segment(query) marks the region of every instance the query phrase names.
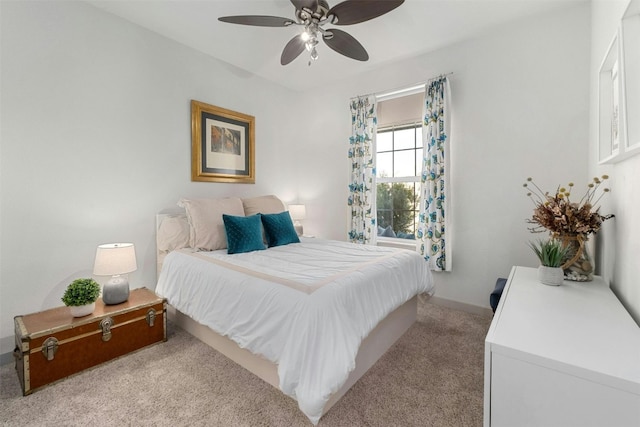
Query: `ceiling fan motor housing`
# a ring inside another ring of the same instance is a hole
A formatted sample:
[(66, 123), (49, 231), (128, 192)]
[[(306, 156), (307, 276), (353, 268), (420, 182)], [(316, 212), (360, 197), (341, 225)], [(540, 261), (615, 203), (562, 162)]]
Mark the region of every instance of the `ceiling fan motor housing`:
[(299, 23), (303, 24), (308, 23), (315, 20), (317, 22), (326, 19), (329, 8), (328, 2), (324, 0), (319, 0), (314, 11), (308, 8), (296, 9), (296, 17)]

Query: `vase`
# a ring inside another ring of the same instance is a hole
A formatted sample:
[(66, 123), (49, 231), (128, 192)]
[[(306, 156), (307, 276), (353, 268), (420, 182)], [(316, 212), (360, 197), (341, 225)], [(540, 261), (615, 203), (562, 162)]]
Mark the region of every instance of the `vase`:
[(95, 302), (89, 304), (78, 306), (69, 306), (70, 311), (72, 316), (75, 317), (83, 317), (93, 313), (93, 312), (95, 308)]
[(539, 265), (538, 270), (538, 278), (541, 283), (547, 285), (554, 286), (558, 286), (562, 284), (564, 279), (564, 272), (562, 268), (558, 267), (551, 267)]
[(584, 282), (593, 280), (594, 264), (587, 245), (588, 238), (583, 235), (579, 234), (577, 235), (561, 235), (560, 239), (565, 247), (569, 248), (568, 253), (562, 266), (564, 273), (564, 280)]

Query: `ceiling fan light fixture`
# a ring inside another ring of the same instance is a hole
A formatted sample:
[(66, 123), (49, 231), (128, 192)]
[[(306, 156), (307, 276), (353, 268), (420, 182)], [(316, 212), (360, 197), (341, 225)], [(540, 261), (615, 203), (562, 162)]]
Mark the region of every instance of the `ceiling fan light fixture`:
[(311, 59), (314, 61), (318, 59), (318, 55), (317, 51), (315, 47), (313, 47), (310, 54)]
[(308, 40), (305, 44), (305, 49), (306, 47), (307, 51), (313, 51), (318, 44), (319, 43), (316, 37), (314, 35), (312, 38)]
[(343, 31), (333, 28), (323, 28), (325, 24), (344, 25), (350, 25), (367, 21), (385, 14), (400, 6), (406, 0), (344, 0), (340, 3), (330, 8), (327, 0), (290, 0), (295, 8), (295, 21), (287, 18), (259, 15), (250, 15), (219, 17), (219, 21), (235, 24), (270, 27), (287, 27), (293, 25), (304, 27), (304, 31), (289, 41), (282, 52), (280, 60), (282, 65), (287, 65), (301, 54), (305, 49), (311, 53), (311, 59), (309, 65), (319, 57), (316, 49), (320, 36), (327, 46), (336, 52), (349, 58), (361, 61), (367, 61), (369, 56), (365, 49), (354, 37)]

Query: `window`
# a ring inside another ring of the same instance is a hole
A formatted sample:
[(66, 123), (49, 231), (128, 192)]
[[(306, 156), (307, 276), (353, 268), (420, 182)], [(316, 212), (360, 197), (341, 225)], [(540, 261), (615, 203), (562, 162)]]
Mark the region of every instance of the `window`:
[[(376, 95), (376, 105), (377, 125), (375, 151), (375, 175), (377, 186), (375, 196), (378, 244), (405, 247), (413, 246), (429, 263), (431, 269), (439, 271), (450, 271), (450, 257), (445, 257), (445, 233), (450, 230), (447, 219), (451, 217), (449, 209), (450, 197), (445, 195), (445, 183), (450, 169), (446, 161), (445, 152), (449, 143), (449, 131), (448, 82), (445, 76), (439, 76), (425, 84)], [(430, 168), (428, 180), (422, 185), (422, 174), (423, 150)], [(422, 137), (438, 142), (436, 146), (423, 146)], [(368, 237), (375, 230), (367, 228)], [(419, 200), (424, 196), (429, 198), (427, 207), (427, 200)], [(427, 126), (422, 125), (426, 118)], [(422, 135), (423, 130), (429, 134)], [(445, 208), (448, 213), (445, 219)]]
[(376, 170), (377, 188), (376, 196), (378, 236), (385, 237), (408, 239), (415, 239), (419, 210), (420, 179), (422, 164), (422, 125), (420, 121), (406, 124), (378, 128), (376, 139)]

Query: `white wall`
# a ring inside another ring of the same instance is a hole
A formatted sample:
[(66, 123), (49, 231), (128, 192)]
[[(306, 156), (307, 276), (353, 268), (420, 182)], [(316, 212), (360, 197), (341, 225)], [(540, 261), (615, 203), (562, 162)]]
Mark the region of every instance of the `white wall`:
[(309, 209), (316, 217), (309, 220), (304, 229), (320, 235), (343, 239), (345, 233), (348, 166), (346, 159), (350, 121), (348, 102), (350, 97), (414, 85), (442, 73), (450, 72), (453, 110), (452, 153), (453, 221), (456, 230), (452, 238), (453, 273), (436, 273), (437, 296), (477, 306), (488, 307), (489, 294), (497, 277), (506, 277), (512, 265), (538, 265), (535, 256), (525, 243), (541, 236), (529, 234), (525, 221), (533, 211), (522, 185), (528, 176), (534, 177), (539, 184), (550, 189), (570, 181), (587, 183), (588, 139), (590, 8), (585, 4), (495, 29), (480, 37), (428, 54), (398, 62), (309, 94), (314, 97), (313, 113), (308, 117), (305, 152), (314, 168), (298, 161), (301, 193), (311, 201)]
[[(628, 159), (614, 165), (598, 166), (597, 144), (598, 100), (598, 76), (601, 63), (614, 36), (620, 25), (621, 19), (630, 0), (597, 0), (592, 2), (591, 68), (591, 111), (589, 163), (590, 175), (597, 176), (607, 173), (611, 176), (611, 195), (603, 202), (602, 213), (615, 213), (615, 219), (607, 221), (599, 234), (599, 244), (598, 260), (601, 265), (600, 273), (611, 283), (611, 287), (633, 317), (640, 324), (640, 248), (640, 192), (637, 187), (640, 180), (640, 155)], [(635, 116), (632, 120), (639, 120)]]
[[(174, 205), (180, 196), (212, 196), (277, 194), (287, 201), (296, 199), (296, 183), (283, 173), (289, 158), (279, 141), (293, 137), (284, 125), (294, 98), (289, 91), (80, 2), (1, 2), (1, 94), (2, 129), (1, 192), (0, 355), (13, 350), (13, 316), (61, 305), (60, 298), (67, 284), (77, 277), (90, 277), (97, 244), (129, 240), (137, 246), (138, 270), (129, 276), (132, 287), (155, 287), (155, 212)], [(193, 183), (190, 179), (190, 99), (194, 99), (256, 116), (256, 184)], [(273, 99), (278, 99), (278, 108), (273, 108)]]

